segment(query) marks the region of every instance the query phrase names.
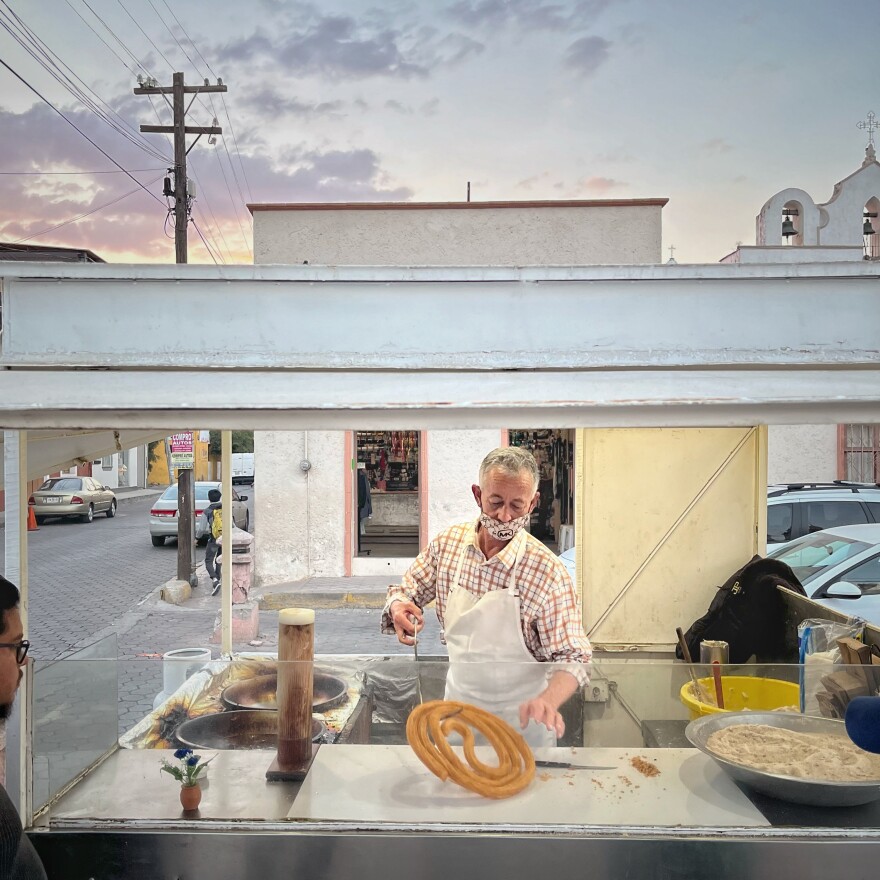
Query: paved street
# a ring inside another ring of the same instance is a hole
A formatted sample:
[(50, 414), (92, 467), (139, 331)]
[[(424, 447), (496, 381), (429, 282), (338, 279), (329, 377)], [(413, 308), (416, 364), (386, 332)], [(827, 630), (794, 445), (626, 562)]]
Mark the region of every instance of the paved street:
[[(49, 742), (57, 725), (68, 724), (71, 705), (95, 703), (94, 672), (107, 666), (107, 661), (81, 660), (50, 664), (102, 639), (112, 640), (99, 653), (104, 657), (115, 636), (117, 661), (119, 733), (129, 729), (152, 709), (154, 699), (163, 689), (161, 654), (180, 647), (210, 647), (215, 658), (219, 656), (219, 646), (209, 641), (218, 621), (219, 597), (211, 597), (206, 573), (200, 564), (201, 583), (185, 606), (174, 606), (158, 600), (155, 590), (176, 573), (176, 541), (155, 549), (148, 535), (148, 512), (159, 490), (148, 497), (127, 498), (120, 492), (116, 518), (97, 517), (91, 525), (61, 520), (47, 522), (29, 536), (30, 592), (30, 635), (37, 664), (38, 725)], [(380, 611), (374, 607), (323, 607), (319, 603), (316, 620), (316, 652), (324, 654), (370, 654), (411, 656), (413, 650), (378, 632)], [(259, 645), (237, 644), (236, 650), (274, 650), (277, 642), (277, 611), (260, 611)], [(445, 656), (435, 615), (429, 609), (420, 651), (425, 656)], [(329, 584), (341, 597), (359, 581), (340, 579)], [(374, 605), (380, 601), (384, 587), (370, 582), (364, 586)], [(253, 486), (238, 487), (246, 495), (254, 530)], [(304, 591), (301, 604), (311, 604), (312, 596)], [(201, 564), (205, 551), (198, 547), (197, 558)], [(106, 702), (107, 688), (103, 687), (101, 701)], [(0, 564), (4, 549), (0, 541)]]
[[(87, 644), (94, 635), (138, 605), (161, 583), (175, 574), (176, 557), (171, 545), (164, 553), (152, 547), (147, 530), (148, 514), (152, 501), (162, 491), (158, 489), (153, 497), (128, 499), (120, 493), (117, 515), (112, 520), (100, 515), (90, 525), (71, 520), (51, 520), (28, 534), (29, 556), (30, 637), (33, 657), (45, 660), (66, 656), (78, 645)], [(5, 551), (0, 541), (0, 560)]]

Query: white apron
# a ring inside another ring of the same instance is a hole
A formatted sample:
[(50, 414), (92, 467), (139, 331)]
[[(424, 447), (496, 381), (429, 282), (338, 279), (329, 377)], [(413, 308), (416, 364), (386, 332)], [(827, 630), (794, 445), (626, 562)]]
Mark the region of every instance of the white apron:
[(445, 698), (472, 704), (491, 712), (501, 718), (522, 734), (532, 747), (552, 747), (556, 745), (556, 733), (531, 719), (525, 731), (520, 730), (519, 706), (543, 692), (547, 684), (547, 668), (532, 656), (525, 644), (520, 617), (520, 599), (516, 584), (516, 571), (526, 546), (527, 536), (522, 534), (507, 589), (493, 590), (477, 598), (461, 587), (460, 582), (467, 546), (461, 552), (446, 607), (444, 629), (449, 658), (449, 668), (446, 681)]

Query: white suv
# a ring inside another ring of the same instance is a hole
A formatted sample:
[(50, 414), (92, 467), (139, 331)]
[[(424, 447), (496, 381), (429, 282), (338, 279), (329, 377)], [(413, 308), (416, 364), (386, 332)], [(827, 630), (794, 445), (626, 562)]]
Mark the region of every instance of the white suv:
[(830, 483), (776, 485), (768, 487), (767, 536), (767, 553), (790, 541), (820, 530), (858, 524), (880, 523), (880, 486), (876, 485), (837, 481)]

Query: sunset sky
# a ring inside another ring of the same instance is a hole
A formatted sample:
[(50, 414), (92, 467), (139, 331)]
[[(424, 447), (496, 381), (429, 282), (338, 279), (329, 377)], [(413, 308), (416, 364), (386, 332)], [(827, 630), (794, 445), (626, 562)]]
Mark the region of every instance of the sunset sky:
[[(856, 124), (880, 106), (876, 77), (880, 3), (876, 0), (727, 2), (680, 0), (321, 0), (312, 4), (277, 0), (0, 0), (0, 92), (0, 241), (90, 248), (108, 261), (174, 262), (174, 250), (161, 183), (172, 152), (166, 136), (138, 133), (139, 124), (171, 120), (164, 100), (132, 95), (138, 72), (170, 86), (172, 70), (184, 70), (188, 83), (221, 77), (230, 91), (196, 100), (187, 121), (207, 126), (215, 115), (225, 132), (213, 146), (203, 137), (190, 153), (190, 175), (197, 182), (195, 220), (210, 249), (191, 231), (190, 262), (252, 262), (249, 202), (384, 200), (463, 200), (470, 180), (474, 200), (668, 197), (662, 237), (679, 262), (715, 262), (739, 243), (754, 244), (754, 218), (768, 197), (787, 186), (802, 187), (818, 201), (828, 200), (834, 183), (860, 166), (868, 136)], [(154, 195), (147, 194), (72, 126), (80, 130)]]

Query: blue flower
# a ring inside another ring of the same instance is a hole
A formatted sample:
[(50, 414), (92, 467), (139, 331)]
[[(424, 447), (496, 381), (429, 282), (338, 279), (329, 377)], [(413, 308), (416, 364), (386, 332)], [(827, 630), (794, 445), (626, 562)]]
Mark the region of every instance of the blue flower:
[(199, 763), (200, 757), (193, 755), (186, 760), (187, 765), (191, 767), (195, 766)]
[(174, 752), (174, 757), (178, 759), (183, 759), (192, 754), (192, 750), (180, 748)]

